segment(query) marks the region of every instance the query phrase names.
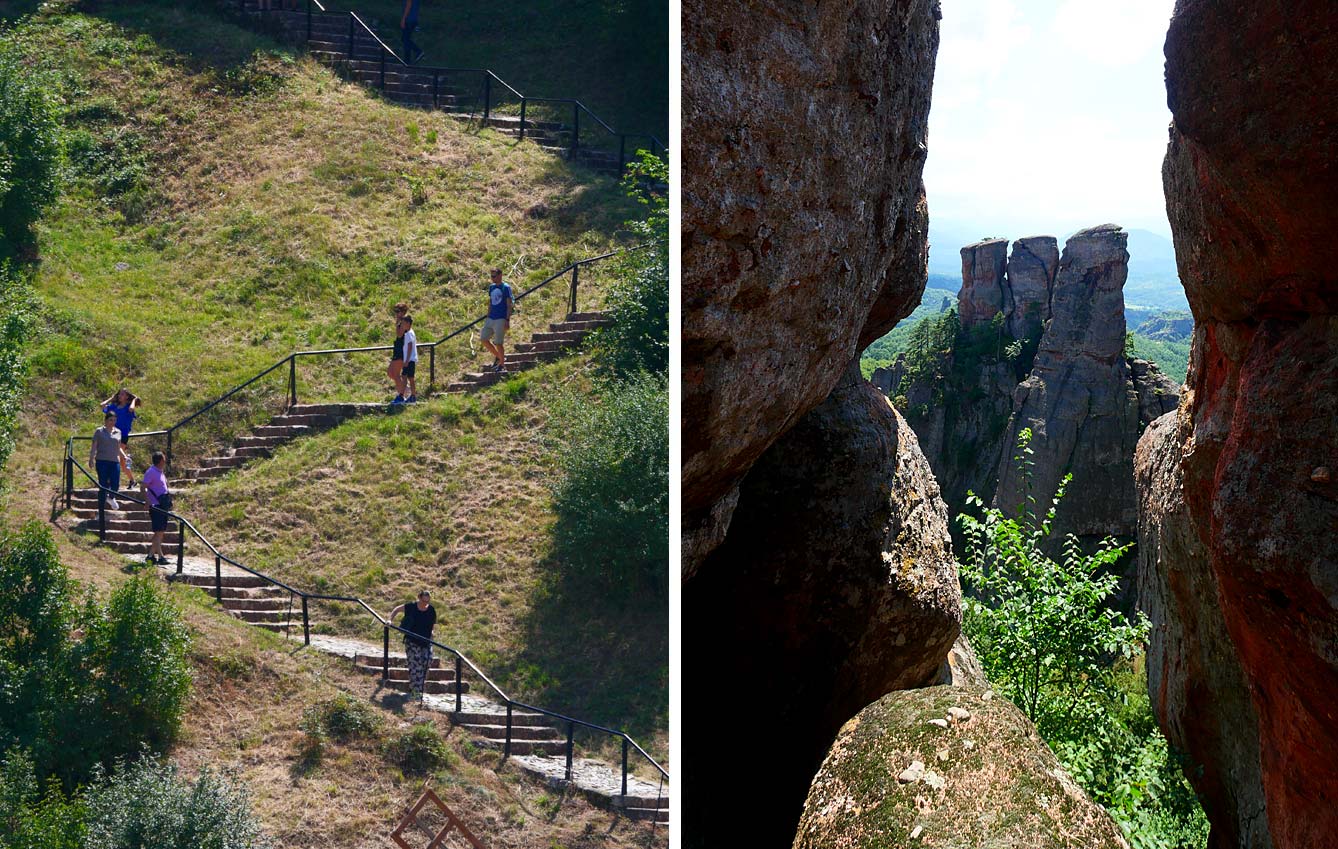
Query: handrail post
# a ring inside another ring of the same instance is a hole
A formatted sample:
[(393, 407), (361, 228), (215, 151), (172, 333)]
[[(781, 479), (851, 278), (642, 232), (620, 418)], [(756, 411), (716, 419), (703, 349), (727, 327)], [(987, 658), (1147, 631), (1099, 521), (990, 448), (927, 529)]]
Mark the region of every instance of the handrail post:
[(310, 634), (308, 608), (308, 597), (303, 593), (302, 600), (303, 630), (304, 634), (304, 645), (310, 646)]
[(99, 503), (98, 507), (99, 515), (99, 543), (105, 542), (106, 536), (106, 522), (105, 507), (106, 495), (102, 490), (100, 482), (98, 486)]
[(168, 428), (167, 433), (165, 460), (165, 465), (166, 471), (170, 474), (173, 468), (172, 459), (173, 456), (172, 445), (173, 428)]
[(439, 108), (440, 103), (439, 86), (439, 70), (434, 68), (433, 73), (433, 104), (434, 108)]
[(567, 737), (566, 744), (566, 768), (565, 777), (568, 782), (572, 779), (572, 770), (574, 743), (574, 722), (568, 721)]
[(579, 104), (573, 103), (573, 116), (574, 118), (569, 159), (575, 160), (579, 144), (580, 120), (579, 122), (580, 108)]
[(65, 460), (65, 509), (70, 509), (72, 505), (72, 495), (74, 475), (74, 463), (72, 455), (72, 449), (67, 447), (67, 454)]
[(185, 525), (184, 520), (178, 519), (178, 541), (177, 564), (177, 573), (179, 574), (183, 571), (184, 565), (185, 529)]
[(378, 41), (379, 48), (380, 76), (380, 90), (384, 93), (386, 85), (385, 57), (386, 53), (384, 46), (380, 46)]
[(434, 344), (429, 349), (429, 392), (433, 391), (435, 387), (435, 353), (436, 345)]
[(525, 137), (525, 122), (527, 102), (526, 98), (522, 97), (521, 100), (520, 125), (519, 140), (523, 141)]
[(222, 599), (221, 570), (221, 557), (216, 553), (215, 560), (216, 594), (216, 600), (221, 603)]
[(289, 358), (290, 366), (289, 394), (290, 402), (290, 408), (297, 406), (296, 379), (296, 373), (295, 368), (296, 358), (296, 354), (291, 354)]
[(490, 112), (491, 74), (485, 70), (484, 75), (484, 94), (483, 117), (483, 125), (485, 126), (489, 123)]
[(622, 744), (622, 795), (624, 806), (626, 802), (628, 778), (628, 764), (629, 744), (628, 739), (624, 733)]
[(507, 699), (507, 715), (503, 759), (509, 758), (511, 746), (512, 729), (513, 721), (513, 706), (511, 700)]
[(389, 679), (388, 667), (389, 661), (389, 647), (390, 629), (387, 624), (383, 629), (383, 649), (382, 680), (383, 683)]
[(577, 312), (577, 294), (578, 290), (580, 265), (578, 264), (573, 266), (572, 275), (572, 279), (570, 295), (570, 306), (569, 313), (573, 314)]
[(306, 40), (310, 43), (312, 35), (312, 0), (307, 0), (306, 9)]
[(455, 713), (461, 712), (461, 703), (462, 699), (461, 692), (462, 688), (461, 684), (462, 676), (462, 662), (461, 657), (457, 652), (455, 663), (455, 682), (456, 698)]

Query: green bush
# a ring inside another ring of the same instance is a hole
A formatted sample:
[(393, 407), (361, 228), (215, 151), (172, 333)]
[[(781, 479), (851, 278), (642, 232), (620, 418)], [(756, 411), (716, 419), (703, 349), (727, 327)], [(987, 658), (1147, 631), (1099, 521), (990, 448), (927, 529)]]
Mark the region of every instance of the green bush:
[(313, 737), (328, 737), (341, 741), (373, 735), (380, 727), (381, 717), (367, 704), (344, 694), (339, 694), (333, 698), (310, 706), (303, 713), (300, 728)]
[(556, 522), (554, 528), (555, 552), (570, 576), (593, 582), (601, 589), (634, 597), (663, 597), (668, 587), (669, 480), (668, 475), (668, 397), (666, 384), (658, 377), (642, 374), (626, 382), (616, 381), (604, 385), (597, 399), (570, 396), (557, 403), (549, 428), (556, 436), (558, 462), (561, 473), (553, 489)]
[(61, 794), (58, 782), (49, 785), (45, 795), (40, 792), (31, 758), (25, 750), (13, 749), (6, 753), (0, 763), (0, 847), (7, 849), (80, 849), (84, 832), (82, 803), (78, 800), (69, 801)]
[[(189, 692), (188, 635), (177, 610), (155, 580), (146, 576), (130, 580), (115, 589), (105, 606), (90, 599), (76, 604), (77, 588), (68, 578), (46, 526), (32, 521), (15, 533), (0, 537), (0, 682), (0, 751), (18, 747), (30, 751), (38, 778), (56, 775), (69, 789), (86, 780), (95, 767), (137, 754), (143, 746), (162, 750), (176, 735)], [(74, 638), (76, 624), (83, 627), (83, 639)]]
[(27, 370), (27, 364), (23, 354), (26, 344), (31, 337), (36, 307), (30, 288), (21, 275), (4, 260), (0, 260), (0, 480), (4, 479), (3, 470), (14, 448), (13, 436), (17, 422), (16, 415), (21, 406)]
[(386, 746), (385, 751), (387, 758), (400, 767), (405, 774), (416, 775), (427, 774), (451, 765), (452, 757), (450, 752), (435, 726), (428, 723), (416, 724), (409, 730), (395, 737)]
[(607, 298), (607, 309), (614, 324), (600, 331), (594, 344), (596, 360), (604, 372), (624, 378), (643, 372), (666, 375), (669, 363), (669, 334), (668, 317), (669, 295), (668, 228), (669, 223), (667, 197), (659, 187), (668, 181), (668, 162), (643, 151), (640, 162), (633, 164), (623, 182), (629, 193), (648, 208), (646, 220), (628, 222), (627, 226), (644, 248), (626, 253), (620, 259)]
[(46, 206), (55, 200), (58, 192), (61, 150), (60, 127), (50, 81), (37, 69), (25, 64), (13, 45), (0, 40), (0, 258), (16, 255), (18, 249), (31, 241), (31, 227)]
[(194, 784), (180, 779), (176, 766), (151, 756), (119, 769), (113, 777), (96, 781), (86, 792), (86, 836), (82, 849), (260, 849), (269, 845), (251, 811), (249, 796), (243, 785), (227, 775), (204, 769)]
[(1083, 553), (1076, 538), (1068, 536), (1059, 561), (1046, 554), (1056, 510), (1071, 479), (1067, 478), (1042, 516), (1030, 492), (1031, 468), (1030, 430), (1022, 430), (1015, 459), (1026, 485), (1027, 498), (1011, 518), (969, 494), (968, 503), (983, 512), (980, 518), (962, 514), (967, 557), (960, 569), (964, 586), (963, 627), (993, 684), (1031, 718), (1066, 769), (1120, 824), (1135, 849), (1200, 849), (1207, 844), (1207, 822), (1177, 759), (1153, 720), (1140, 654), (1150, 626), (1141, 614), (1133, 623), (1107, 607), (1118, 582), (1109, 570), (1130, 548), (1107, 538), (1093, 553)]

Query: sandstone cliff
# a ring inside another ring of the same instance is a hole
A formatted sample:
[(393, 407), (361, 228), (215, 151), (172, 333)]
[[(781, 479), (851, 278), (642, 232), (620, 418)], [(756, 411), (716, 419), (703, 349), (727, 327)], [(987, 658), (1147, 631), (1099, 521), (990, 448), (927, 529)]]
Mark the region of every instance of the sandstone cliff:
[(1338, 522), (1338, 277), (1328, 247), (1338, 220), (1338, 22), (1328, 1), (1179, 0), (1166, 44), (1168, 98), (1174, 119), (1163, 175), (1179, 270), (1196, 321), (1185, 403), (1175, 420), (1149, 430), (1139, 451), (1142, 506), (1140, 581), (1148, 589), (1159, 648), (1149, 656), (1150, 693), (1164, 731), (1193, 761), (1190, 780), (1204, 793), (1215, 846), (1290, 849), (1335, 845), (1338, 822), (1338, 564), (1332, 549)]
[(682, 7), (684, 185), (682, 214), (683, 680), (695, 700), (683, 718), (685, 796), (682, 825), (686, 846), (719, 846), (720, 831), (735, 812), (757, 818), (749, 825), (752, 846), (789, 845), (810, 778), (840, 725), (864, 705), (891, 689), (932, 681), (959, 632), (959, 599), (943, 504), (912, 432), (852, 367), (860, 350), (915, 308), (926, 281), (926, 208), (921, 178), (939, 19), (937, 0), (842, 0), (829, 4), (686, 2)]

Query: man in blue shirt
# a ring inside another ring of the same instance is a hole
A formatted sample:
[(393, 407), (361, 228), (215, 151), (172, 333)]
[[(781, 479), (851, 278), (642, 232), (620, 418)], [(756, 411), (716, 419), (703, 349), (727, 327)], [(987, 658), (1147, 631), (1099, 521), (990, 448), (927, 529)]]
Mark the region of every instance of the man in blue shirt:
[(413, 42), (411, 37), (414, 30), (417, 26), (419, 13), (419, 0), (405, 0), (405, 5), (401, 23), (403, 59), (407, 64), (414, 64), (422, 57), (423, 51)]
[(480, 335), (483, 345), (493, 354), (495, 361), (492, 370), (498, 372), (505, 371), (504, 340), (514, 308), (514, 300), (511, 287), (502, 280), (502, 271), (494, 267), (491, 271), (491, 283), (488, 290), (489, 298), (489, 310)]

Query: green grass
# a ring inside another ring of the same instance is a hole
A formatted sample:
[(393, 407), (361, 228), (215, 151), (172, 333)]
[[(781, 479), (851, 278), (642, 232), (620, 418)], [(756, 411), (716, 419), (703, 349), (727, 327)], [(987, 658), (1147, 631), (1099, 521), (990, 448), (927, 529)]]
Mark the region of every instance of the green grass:
[[(616, 130), (627, 133), (651, 133), (668, 142), (669, 38), (668, 4), (654, 0), (588, 2), (584, 0), (539, 0), (493, 4), (445, 3), (438, 0), (423, 0), (415, 41), (425, 52), (422, 64), (458, 68), (489, 68), (527, 97), (577, 98)], [(399, 23), (404, 6), (403, 0), (342, 0), (325, 6), (337, 10), (353, 9), (373, 25), (383, 40), (397, 52), (401, 49)]]
[[(34, 12), (11, 33), (63, 103), (71, 147), (69, 183), (59, 204), (39, 223), (34, 285), (41, 309), (15, 456), (7, 472), (16, 494), (9, 516), (48, 516), (64, 436), (94, 429), (97, 402), (123, 383), (145, 399), (139, 431), (169, 425), (294, 350), (390, 343), (390, 305), (410, 301), (420, 341), (431, 341), (482, 313), (488, 268), (499, 264), (519, 292), (571, 261), (622, 245), (621, 224), (637, 212), (616, 183), (488, 131), (469, 131), (454, 119), (389, 105), (309, 59), (234, 23), (212, 7), (143, 2), (0, 4), (0, 15)], [(442, 631), (518, 696), (629, 730), (660, 756), (667, 747), (667, 610), (616, 610), (599, 599), (572, 599), (556, 579), (548, 535), (552, 520), (547, 485), (553, 466), (538, 440), (548, 394), (562, 383), (587, 381), (580, 361), (568, 361), (522, 376), (477, 396), (442, 398), (393, 416), (359, 419), (329, 433), (294, 443), (273, 458), (182, 498), (181, 509), (227, 551), (310, 589), (350, 591), (388, 609), (425, 583), (441, 594)], [(283, 408), (286, 366), (177, 433), (174, 446), (179, 466)], [(296, 374), (301, 402), (387, 399), (384, 352), (300, 360)], [(520, 303), (511, 338), (522, 339), (565, 313), (568, 288), (560, 281)], [(471, 333), (437, 350), (438, 385), (485, 361)], [(316, 626), (329, 632), (369, 635), (366, 618), (320, 607)], [(598, 265), (581, 272), (581, 309), (601, 305), (609, 274)], [(542, 218), (524, 214), (540, 200), (549, 208)], [(141, 469), (149, 444), (134, 448)]]

